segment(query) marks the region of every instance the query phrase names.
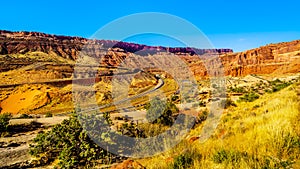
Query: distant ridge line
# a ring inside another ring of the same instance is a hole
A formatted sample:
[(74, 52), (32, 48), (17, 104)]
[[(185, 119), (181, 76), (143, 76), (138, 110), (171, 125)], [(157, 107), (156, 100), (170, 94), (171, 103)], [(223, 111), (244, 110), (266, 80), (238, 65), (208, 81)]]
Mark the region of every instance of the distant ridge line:
[[(75, 47), (75, 50), (82, 50), (83, 45), (87, 44), (92, 45), (100, 45), (105, 48), (119, 48), (125, 50), (123, 51), (134, 53), (140, 51), (146, 51), (152, 54), (157, 52), (164, 51), (176, 54), (180, 54), (201, 55), (208, 53), (215, 53), (220, 54), (229, 53), (233, 53), (233, 49), (201, 49), (190, 47), (172, 47), (154, 46), (150, 46), (146, 45), (127, 42), (118, 41), (114, 40), (99, 40), (83, 38), (84, 37), (70, 36), (56, 35), (43, 33), (39, 32), (17, 31), (16, 32), (4, 30), (0, 30), (0, 54), (12, 54), (9, 52), (17, 53), (21, 50), (12, 50), (9, 49), (5, 50), (7, 47), (7, 43), (15, 42), (13, 43), (18, 46), (18, 42), (22, 43), (23, 49), (21, 49), (26, 51), (31, 49), (24, 49), (26, 46), (29, 48), (34, 46), (34, 44), (39, 43), (42, 45), (40, 46), (50, 45), (50, 43), (57, 43), (53, 45), (64, 44), (65, 47), (67, 45)], [(33, 46), (31, 44), (29, 43), (33, 43)], [(9, 46), (12, 48), (14, 46)], [(39, 47), (42, 49), (44, 47)], [(47, 53), (47, 51), (43, 51)]]

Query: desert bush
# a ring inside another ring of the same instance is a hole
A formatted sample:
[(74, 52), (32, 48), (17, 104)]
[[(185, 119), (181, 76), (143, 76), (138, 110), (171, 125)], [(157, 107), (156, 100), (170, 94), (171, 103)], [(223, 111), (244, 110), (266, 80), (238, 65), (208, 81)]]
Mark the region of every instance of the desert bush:
[(145, 109), (147, 109), (147, 112), (146, 117), (149, 122), (153, 124), (157, 123), (160, 124), (168, 125), (169, 126), (173, 124), (174, 120), (172, 116), (174, 113), (178, 113), (179, 111), (175, 104), (169, 101), (165, 101), (160, 99), (157, 97), (155, 97), (151, 102), (145, 105)]
[(264, 92), (268, 93), (272, 93), (272, 90), (268, 89), (265, 89)]
[(248, 92), (244, 89), (246, 88), (241, 87), (231, 87), (229, 88), (231, 92), (241, 93), (245, 93)]
[(211, 85), (212, 87), (213, 88), (217, 89), (218, 87), (218, 85), (217, 84), (213, 84)]
[(91, 140), (83, 129), (76, 115), (74, 115), (69, 119), (65, 120), (60, 124), (56, 125), (49, 131), (38, 134), (37, 137), (33, 140), (33, 144), (30, 145), (30, 154), (38, 158), (43, 159), (48, 159), (43, 161), (46, 163), (49, 163), (59, 158), (59, 162), (58, 164), (60, 168), (77, 168), (81, 166), (89, 166), (93, 165), (94, 160), (102, 159), (110, 154), (100, 147)]
[(272, 92), (276, 92), (281, 90), (289, 86), (291, 84), (289, 83), (279, 83), (281, 84), (277, 84), (273, 85)]
[(174, 159), (174, 163), (172, 167), (174, 169), (180, 169), (187, 168), (192, 164), (193, 160), (192, 155), (188, 153), (184, 153), (186, 154), (182, 154), (178, 156)]
[(22, 114), (18, 117), (21, 119), (24, 119), (33, 118), (33, 117), (27, 114)]
[(10, 113), (3, 113), (5, 114), (0, 114), (0, 131), (2, 135), (2, 132), (6, 132), (9, 124), (9, 122), (12, 117)]
[(173, 156), (173, 160), (171, 164), (168, 164), (168, 166), (164, 168), (180, 169), (191, 168), (195, 168), (193, 167), (192, 167), (195, 161), (196, 161), (203, 158), (203, 154), (199, 153), (198, 149), (194, 149), (196, 148), (188, 145), (191, 143), (183, 141), (176, 147), (180, 149), (179, 152), (175, 151), (176, 153), (177, 154)]
[(175, 95), (174, 94), (171, 98), (171, 99), (173, 102), (178, 100), (179, 98), (179, 96)]
[[(275, 159), (271, 157), (264, 157), (259, 161), (261, 161), (260, 168), (265, 169), (278, 169), (276, 168), (281, 169), (281, 168), (285, 169), (288, 168), (292, 168), (292, 166), (293, 162), (290, 160), (289, 159), (285, 160), (281, 160)], [(248, 166), (255, 167), (254, 165), (250, 165)]]
[(235, 164), (239, 163), (241, 159), (243, 156), (244, 155), (240, 152), (233, 150), (219, 149), (221, 150), (216, 151), (215, 154), (213, 154), (212, 158), (215, 163), (223, 163), (230, 164), (228, 163)]
[(201, 107), (205, 107), (206, 106), (205, 102), (201, 100), (199, 103), (200, 108)]
[(53, 114), (51, 112), (47, 112), (45, 115), (46, 118), (51, 117), (53, 117)]
[(104, 119), (106, 120), (107, 124), (112, 125), (113, 123), (111, 119), (110, 114), (109, 112), (104, 112), (103, 115)]
[(278, 79), (276, 79), (270, 82), (271, 85), (275, 85), (279, 83), (282, 83), (282, 81)]
[(199, 114), (196, 120), (197, 123), (201, 123), (205, 121), (207, 119), (208, 115), (208, 110), (205, 110)]
[(122, 126), (117, 130), (123, 134), (121, 135), (125, 135), (131, 137), (141, 137), (145, 138), (146, 137), (144, 133), (144, 129), (141, 129), (141, 127), (131, 122), (130, 123), (126, 122), (127, 123), (122, 124)]
[(221, 105), (224, 106), (225, 110), (226, 109), (232, 106), (235, 107), (237, 106), (233, 100), (229, 99), (226, 99), (221, 101)]
[(252, 107), (255, 109), (260, 107), (260, 105), (257, 105), (257, 104)]
[(249, 93), (248, 95), (248, 93), (244, 95), (239, 98), (239, 101), (248, 102), (252, 102), (258, 99), (259, 97), (259, 95), (255, 93)]
[(142, 123), (138, 125), (138, 129), (141, 133), (140, 136), (145, 137), (154, 137), (166, 131), (169, 127), (162, 124), (156, 124), (146, 123)]
[(291, 85), (293, 83), (289, 82), (285, 82), (278, 79), (276, 79), (270, 82), (270, 88), (272, 89), (265, 91), (269, 93), (270, 93), (279, 91)]

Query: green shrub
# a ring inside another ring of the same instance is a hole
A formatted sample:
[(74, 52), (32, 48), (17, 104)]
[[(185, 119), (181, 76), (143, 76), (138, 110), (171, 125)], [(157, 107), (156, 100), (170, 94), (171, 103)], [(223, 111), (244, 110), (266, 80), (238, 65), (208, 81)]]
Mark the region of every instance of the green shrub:
[(247, 91), (242, 87), (230, 87), (230, 91), (238, 93), (246, 93)]
[(178, 100), (179, 98), (179, 96), (175, 95), (174, 94), (171, 98), (171, 99), (173, 102)]
[(136, 136), (145, 138), (148, 137), (154, 137), (164, 132), (168, 129), (169, 129), (169, 126), (166, 126), (162, 124), (158, 124), (144, 123), (140, 123), (139, 125), (138, 123), (137, 129), (134, 130), (139, 132), (140, 133)]
[(224, 106), (225, 110), (226, 109), (232, 106), (235, 107), (237, 106), (234, 101), (233, 101), (230, 99), (226, 99), (221, 101), (221, 105)]
[(196, 121), (198, 123), (202, 123), (207, 119), (208, 115), (208, 111), (206, 110), (205, 110), (199, 114)]
[[(129, 123), (125, 122), (127, 123), (123, 123), (121, 127), (117, 130), (123, 134), (121, 135), (125, 135), (131, 137), (140, 137), (144, 138), (146, 137), (144, 133), (144, 129), (146, 128), (141, 129), (141, 127), (137, 125), (132, 122)], [(148, 127), (147, 129), (149, 129)]]
[(242, 153), (238, 152), (234, 150), (228, 150), (223, 149), (216, 151), (216, 152), (213, 156), (212, 158), (215, 163), (227, 163), (227, 164), (229, 163), (236, 164), (240, 161), (242, 157)]
[(271, 88), (271, 90), (268, 90), (268, 93), (275, 92), (279, 91), (291, 85), (293, 83), (289, 82), (284, 82), (278, 79), (275, 80), (270, 82)]
[(3, 133), (1, 132), (6, 132), (7, 130), (7, 128), (9, 124), (9, 122), (12, 117), (10, 113), (3, 113), (5, 114), (0, 114), (0, 132)]
[[(95, 160), (99, 159), (103, 159), (110, 154), (100, 147), (91, 140), (83, 129), (76, 115), (74, 115), (69, 119), (65, 120), (60, 124), (56, 125), (49, 131), (38, 134), (36, 138), (33, 140), (33, 144), (30, 145), (30, 154), (38, 158), (43, 159), (48, 159), (43, 163), (50, 163), (55, 160), (59, 159), (58, 165), (62, 168), (77, 168), (81, 166), (91, 166)], [(98, 122), (97, 124), (102, 122)]]
[(182, 169), (187, 168), (192, 164), (193, 160), (192, 156), (190, 155), (192, 154), (186, 153), (184, 154), (182, 154), (178, 156), (174, 159), (174, 163), (172, 168), (175, 169)]
[(104, 111), (103, 116), (105, 119), (107, 123), (108, 124), (112, 125), (113, 123), (110, 117), (110, 113), (109, 112), (105, 112)]
[(53, 117), (53, 114), (51, 112), (47, 112), (45, 115), (46, 118), (51, 117)]
[(201, 107), (205, 107), (206, 106), (205, 102), (201, 100), (199, 103), (200, 108)]
[(260, 107), (260, 105), (254, 105), (253, 108), (255, 109)]
[(279, 84), (275, 84), (272, 89), (272, 92), (276, 92), (281, 90), (289, 86), (291, 84), (289, 83), (281, 83)]
[(21, 119), (23, 119), (34, 118), (31, 116), (26, 114), (22, 114), (18, 117)]
[(173, 124), (174, 120), (172, 116), (174, 113), (178, 113), (179, 111), (175, 104), (171, 103), (172, 102), (162, 100), (157, 97), (155, 97), (155, 98), (151, 100), (151, 102), (145, 105), (145, 109), (147, 109), (147, 112), (146, 117), (149, 122), (153, 124), (157, 123), (160, 124), (168, 125), (169, 126)]
[[(261, 159), (261, 167), (259, 168), (266, 169), (282, 169), (280, 168), (284, 169), (293, 168), (292, 166), (294, 163), (293, 161), (289, 159), (285, 160), (281, 160), (275, 159), (269, 156), (270, 157), (263, 157), (263, 159)], [(251, 166), (254, 167), (255, 167), (255, 165)]]
[(218, 85), (217, 84), (213, 84), (211, 85), (212, 87), (213, 88), (217, 89), (218, 87)]
[(263, 91), (267, 93), (272, 93), (272, 90), (266, 89)]
[(259, 97), (259, 95), (255, 93), (248, 93), (250, 94), (246, 94), (240, 97), (239, 100), (239, 101), (248, 102), (252, 102), (258, 99)]
[(278, 79), (276, 79), (270, 82), (271, 85), (275, 85), (279, 83), (282, 83), (282, 81)]
[(215, 163), (221, 163), (225, 161), (229, 158), (228, 156), (228, 152), (226, 150), (222, 149), (218, 151), (213, 155), (213, 157), (212, 158)]

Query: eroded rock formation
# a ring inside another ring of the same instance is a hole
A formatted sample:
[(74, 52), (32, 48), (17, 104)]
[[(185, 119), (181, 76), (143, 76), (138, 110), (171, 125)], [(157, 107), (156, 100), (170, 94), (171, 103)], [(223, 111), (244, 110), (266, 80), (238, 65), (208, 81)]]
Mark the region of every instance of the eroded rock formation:
[(53, 52), (62, 57), (75, 60), (78, 56), (81, 50), (87, 53), (91, 56), (96, 57), (102, 56), (108, 52), (103, 53), (103, 49), (114, 48), (110, 49), (117, 52), (136, 53), (142, 55), (155, 54), (164, 51), (171, 53), (178, 54), (187, 54), (191, 55), (198, 54), (200, 55), (208, 53), (223, 53), (232, 52), (232, 49), (207, 49), (185, 48), (173, 48), (157, 46), (157, 47), (143, 45), (131, 43), (114, 41), (110, 40), (92, 40), (78, 37), (60, 36), (46, 34), (42, 33), (34, 32), (20, 32), (0, 31), (0, 54), (8, 54), (25, 53), (31, 51), (39, 51), (47, 53)]
[[(77, 37), (59, 36), (33, 32), (20, 32), (0, 31), (0, 55), (11, 54), (21, 54), (38, 51), (50, 54), (55, 54), (66, 59), (75, 60), (79, 58), (81, 52), (93, 58), (100, 58), (100, 63), (109, 66), (118, 66), (124, 62), (124, 60), (129, 60), (127, 64), (138, 68), (142, 66), (147, 62), (147, 65), (155, 65), (156, 59), (163, 55), (174, 56), (180, 57), (191, 69), (196, 76), (203, 76), (216, 75), (221, 74), (235, 76), (243, 76), (249, 74), (267, 74), (275, 72), (281, 73), (292, 72), (298, 72), (300, 65), (300, 40), (296, 41), (272, 44), (243, 52), (235, 53), (230, 49), (207, 49), (185, 48), (156, 47), (108, 40), (94, 40)], [(220, 67), (224, 68), (224, 72), (217, 72)], [(166, 62), (166, 68), (170, 61), (170, 58)], [(16, 67), (17, 65), (12, 65)]]

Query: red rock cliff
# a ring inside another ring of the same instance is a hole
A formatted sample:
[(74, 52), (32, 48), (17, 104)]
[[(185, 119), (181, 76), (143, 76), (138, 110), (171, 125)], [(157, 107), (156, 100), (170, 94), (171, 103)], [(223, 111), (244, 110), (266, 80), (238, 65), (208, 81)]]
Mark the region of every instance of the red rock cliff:
[(79, 37), (59, 36), (35, 32), (20, 32), (0, 31), (0, 54), (8, 54), (25, 53), (31, 51), (39, 51), (47, 53), (53, 52), (62, 57), (74, 60), (77, 58), (81, 50), (83, 50), (93, 57), (98, 57), (103, 55), (103, 49), (113, 48), (120, 49), (124, 52), (135, 53), (142, 55), (154, 54), (163, 51), (167, 51), (171, 53), (178, 54), (186, 54), (193, 55), (196, 53), (201, 55), (208, 53), (221, 53), (234, 52), (230, 49), (207, 49), (185, 48), (174, 48), (160, 47), (162, 46), (155, 47), (137, 44), (107, 40), (91, 40)]
[[(184, 48), (155, 47), (130, 43), (107, 40), (93, 40), (77, 37), (59, 36), (33, 32), (20, 32), (0, 31), (0, 54), (9, 54), (24, 53), (32, 51), (39, 51), (47, 53), (51, 53), (53, 52), (62, 57), (74, 60), (78, 58), (79, 54), (82, 50), (92, 57), (101, 58), (101, 63), (106, 65), (115, 66), (119, 65), (122, 61), (131, 56), (132, 52), (141, 56), (158, 55), (161, 53), (169, 53), (181, 56), (191, 68), (195, 75), (200, 76), (207, 76), (209, 71), (214, 70), (222, 66), (224, 67), (224, 74), (234, 76), (243, 76), (249, 74), (265, 74), (274, 73), (299, 72), (300, 64), (300, 41), (284, 42), (285, 43), (272, 44), (243, 52), (235, 53), (230, 49), (206, 49)], [(205, 67), (202, 61), (194, 55), (200, 55), (207, 63)], [(144, 64), (142, 63), (138, 63), (140, 59), (137, 58), (133, 59), (134, 64)], [(222, 65), (220, 65), (216, 56), (220, 56)], [(156, 62), (150, 59), (148, 62)], [(218, 72), (214, 72), (213, 74), (218, 74)], [(154, 57), (157, 59), (161, 57)], [(210, 70), (207, 70), (207, 66)]]
[(222, 63), (223, 63), (226, 75), (239, 76), (243, 76), (249, 74), (267, 74), (276, 72), (277, 73), (299, 72), (300, 68), (300, 40), (296, 40), (296, 41), (280, 43), (276, 44), (272, 44), (254, 49), (248, 50), (244, 52), (225, 54), (221, 56)]

